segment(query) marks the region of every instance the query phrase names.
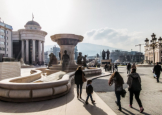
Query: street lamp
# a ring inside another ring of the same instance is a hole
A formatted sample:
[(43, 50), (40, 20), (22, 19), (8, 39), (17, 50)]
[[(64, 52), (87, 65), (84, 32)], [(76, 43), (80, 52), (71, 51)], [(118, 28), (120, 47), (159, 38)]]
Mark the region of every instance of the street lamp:
[[(162, 40), (161, 36), (158, 40), (158, 42), (157, 41), (156, 35), (154, 33), (151, 35), (152, 39), (153, 40), (150, 40), (150, 47), (154, 48), (153, 49), (154, 63), (154, 67), (155, 65), (155, 48), (158, 47), (158, 44), (156, 44), (159, 43), (159, 47), (162, 45)], [(149, 39), (147, 37), (145, 40), (146, 46), (148, 46), (149, 44)]]

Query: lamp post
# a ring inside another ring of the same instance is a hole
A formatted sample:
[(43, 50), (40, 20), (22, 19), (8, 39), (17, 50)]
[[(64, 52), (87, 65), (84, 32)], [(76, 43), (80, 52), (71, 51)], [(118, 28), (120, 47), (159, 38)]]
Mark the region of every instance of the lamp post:
[(162, 40), (161, 36), (158, 40), (158, 42), (157, 41), (156, 35), (154, 33), (151, 35), (152, 39), (151, 41), (150, 39), (150, 45), (149, 43), (149, 39), (147, 37), (145, 40), (146, 46), (151, 45), (149, 46), (153, 48), (153, 60), (154, 62), (153, 61), (155, 67), (155, 48), (158, 47), (158, 44), (156, 44), (159, 43), (159, 47), (162, 45)]

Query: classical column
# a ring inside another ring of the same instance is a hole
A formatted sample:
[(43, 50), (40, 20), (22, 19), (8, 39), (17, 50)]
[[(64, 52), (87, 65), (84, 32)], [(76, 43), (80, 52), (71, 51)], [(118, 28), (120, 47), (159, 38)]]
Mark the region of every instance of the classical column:
[(42, 41), (42, 64), (44, 64), (44, 41)]
[(24, 40), (22, 40), (21, 43), (22, 43), (21, 48), (21, 57), (24, 61)]
[(33, 44), (32, 51), (32, 64), (35, 64), (35, 40), (32, 40)]
[(39, 64), (41, 64), (41, 41), (38, 41), (38, 56)]
[(29, 64), (29, 40), (26, 40), (26, 64)]

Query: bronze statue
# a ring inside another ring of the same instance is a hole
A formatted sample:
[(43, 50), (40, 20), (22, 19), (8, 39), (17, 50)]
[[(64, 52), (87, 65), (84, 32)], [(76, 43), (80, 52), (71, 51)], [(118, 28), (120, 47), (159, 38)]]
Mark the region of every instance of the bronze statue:
[(83, 59), (82, 54), (83, 53), (79, 52), (79, 56), (77, 58), (77, 64), (81, 65), (82, 63), (82, 57)]
[(49, 56), (50, 60), (48, 65), (48, 69), (51, 65), (52, 67), (52, 64), (57, 64), (57, 58), (56, 57), (52, 52)]
[(104, 61), (105, 59), (105, 51), (103, 49), (102, 53), (102, 57)]
[(66, 70), (70, 60), (69, 54), (68, 56), (66, 49), (64, 52), (65, 53), (62, 57), (62, 69), (63, 71)]
[(109, 55), (110, 53), (108, 49), (106, 53), (107, 53), (107, 59), (109, 59)]
[(86, 54), (83, 58), (83, 66), (86, 67), (87, 66), (86, 63), (86, 59), (87, 55)]

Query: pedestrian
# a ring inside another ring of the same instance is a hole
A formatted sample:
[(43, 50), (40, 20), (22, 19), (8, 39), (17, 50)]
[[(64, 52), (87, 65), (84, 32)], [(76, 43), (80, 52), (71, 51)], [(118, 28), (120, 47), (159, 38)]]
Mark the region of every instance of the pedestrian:
[(108, 71), (108, 66), (106, 62), (105, 67), (105, 72)]
[(153, 74), (154, 72), (157, 79), (157, 83), (159, 83), (159, 80), (160, 74), (162, 70), (161, 66), (157, 64), (159, 63), (157, 62), (153, 69)]
[(89, 97), (90, 97), (93, 104), (95, 103), (95, 102), (92, 97), (93, 92), (93, 88), (91, 84), (92, 82), (92, 80), (89, 80), (88, 79), (86, 88), (87, 98), (85, 103), (88, 104), (88, 101)]
[(113, 73), (110, 78), (108, 82), (109, 86), (111, 86), (114, 82), (115, 84), (115, 92), (117, 100), (116, 103), (119, 107), (119, 109), (117, 110), (122, 111), (120, 99), (122, 98), (120, 97), (122, 93), (124, 81), (122, 77), (119, 73), (118, 71), (117, 73), (117, 71)]
[(133, 63), (132, 68), (132, 69), (136, 69), (136, 67), (135, 63)]
[(127, 74), (130, 74), (131, 68), (131, 64), (129, 62), (127, 65)]
[(128, 91), (129, 89), (130, 97), (130, 105), (129, 105), (132, 109), (133, 99), (133, 95), (134, 93), (137, 102), (140, 108), (140, 112), (141, 114), (144, 110), (143, 105), (142, 107), (142, 103), (139, 97), (140, 96), (141, 86), (141, 79), (138, 73), (136, 73), (136, 69), (132, 69), (131, 75), (130, 73), (128, 76), (127, 84), (129, 85)]
[(114, 67), (114, 63), (112, 66), (113, 72), (114, 74), (115, 65)]
[[(75, 82), (75, 83), (77, 86), (77, 98), (79, 98), (79, 95), (81, 99), (82, 97), (81, 98), (82, 90), (83, 80), (82, 76), (85, 76), (84, 72), (83, 72), (81, 67), (78, 67), (77, 71), (75, 73), (75, 78), (74, 76)], [(79, 88), (80, 90), (80, 96), (79, 93)]]
[(110, 64), (110, 71), (112, 74), (112, 64)]
[(118, 67), (116, 63), (115, 66), (115, 71), (118, 71)]

